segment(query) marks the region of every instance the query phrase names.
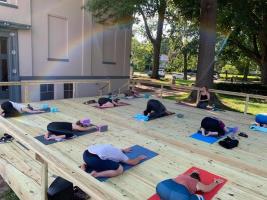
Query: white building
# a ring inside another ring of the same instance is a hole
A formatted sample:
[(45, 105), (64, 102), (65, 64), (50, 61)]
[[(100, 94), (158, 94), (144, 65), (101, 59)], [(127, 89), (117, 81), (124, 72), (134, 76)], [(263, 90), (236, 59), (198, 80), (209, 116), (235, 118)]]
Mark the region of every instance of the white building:
[[(87, 0), (0, 0), (0, 82), (10, 81), (31, 80), (90, 79), (105, 79), (112, 80), (112, 89), (118, 88), (125, 83), (129, 79), (130, 69), (130, 54), (131, 28), (127, 26), (120, 27), (116, 26), (106, 26), (95, 23), (91, 14), (81, 8)], [(34, 101), (50, 99), (65, 98), (70, 97), (72, 88), (71, 84), (59, 85), (47, 85), (35, 86), (30, 89), (30, 100)], [(8, 98), (19, 101), (23, 95), (23, 91), (18, 87), (0, 87), (0, 98)], [(100, 85), (79, 85), (76, 89), (77, 96), (83, 96), (96, 95)]]

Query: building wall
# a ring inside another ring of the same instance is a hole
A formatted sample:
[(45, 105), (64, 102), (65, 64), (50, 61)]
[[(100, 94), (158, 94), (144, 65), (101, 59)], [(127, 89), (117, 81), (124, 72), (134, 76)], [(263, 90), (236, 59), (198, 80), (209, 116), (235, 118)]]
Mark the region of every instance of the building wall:
[[(15, 2), (18, 8), (12, 8), (0, 6), (0, 20), (2, 20), (1, 10), (5, 9), (8, 17), (4, 20), (31, 25), (31, 30), (18, 30), (19, 52), (19, 69), (22, 80), (63, 79), (79, 79), (83, 78), (98, 79), (107, 79), (107, 77), (114, 79), (121, 77), (122, 81), (112, 80), (112, 90), (116, 90), (116, 87), (120, 87), (122, 82), (126, 82), (130, 72), (130, 55), (131, 29), (128, 27), (120, 27), (116, 26), (110, 27), (94, 23), (91, 14), (81, 8), (87, 0), (26, 0), (22, 1), (10, 0)], [(97, 95), (100, 87), (99, 83), (93, 85), (79, 85), (76, 89), (77, 96), (82, 96)], [(30, 101), (40, 101), (40, 86), (30, 87), (31, 96)], [(63, 85), (57, 85), (55, 88), (55, 98), (64, 98)], [(9, 9), (15, 10), (19, 15), (11, 15)], [(22, 96), (24, 95), (22, 89)]]
[[(31, 3), (30, 5), (31, 0), (7, 0), (7, 5), (11, 5), (9, 6), (3, 6), (4, 4), (0, 5), (0, 16), (1, 16), (0, 20), (11, 22), (28, 25), (31, 25)], [(10, 7), (13, 5), (15, 7)]]

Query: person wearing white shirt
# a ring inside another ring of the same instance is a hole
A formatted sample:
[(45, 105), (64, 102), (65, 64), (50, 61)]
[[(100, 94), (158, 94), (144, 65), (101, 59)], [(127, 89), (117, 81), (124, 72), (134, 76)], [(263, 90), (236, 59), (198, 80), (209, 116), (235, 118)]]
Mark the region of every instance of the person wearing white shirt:
[(26, 106), (22, 104), (10, 101), (6, 101), (1, 104), (2, 113), (0, 114), (4, 117), (11, 117), (18, 116), (23, 113), (40, 113), (44, 112), (43, 110), (35, 109), (33, 109), (30, 105)]
[(132, 150), (130, 148), (124, 149), (120, 149), (115, 147), (110, 144), (95, 144), (97, 145), (92, 145), (87, 148), (83, 154), (83, 159), (85, 163), (80, 168), (87, 172), (90, 172), (93, 177), (112, 177), (117, 176), (123, 173), (123, 168), (121, 164), (119, 163), (124, 163), (130, 165), (136, 165), (146, 158), (146, 156), (142, 155), (137, 157), (133, 159), (129, 159), (126, 155), (125, 153), (129, 152)]

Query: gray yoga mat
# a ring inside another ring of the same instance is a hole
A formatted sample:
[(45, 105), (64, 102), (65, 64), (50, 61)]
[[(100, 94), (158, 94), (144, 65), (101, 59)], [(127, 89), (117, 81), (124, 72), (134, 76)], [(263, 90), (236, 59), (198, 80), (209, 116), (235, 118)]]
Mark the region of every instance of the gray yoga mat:
[[(93, 127), (87, 131), (73, 131), (74, 137), (67, 139), (66, 139), (61, 142), (65, 142), (64, 141), (73, 139), (77, 137), (83, 136), (88, 134), (93, 133), (98, 131), (98, 128), (97, 127)], [(60, 141), (52, 140), (46, 140), (44, 137), (44, 135), (39, 135), (41, 136), (36, 136), (35, 139), (36, 139), (42, 143), (46, 145), (50, 145), (58, 142)]]

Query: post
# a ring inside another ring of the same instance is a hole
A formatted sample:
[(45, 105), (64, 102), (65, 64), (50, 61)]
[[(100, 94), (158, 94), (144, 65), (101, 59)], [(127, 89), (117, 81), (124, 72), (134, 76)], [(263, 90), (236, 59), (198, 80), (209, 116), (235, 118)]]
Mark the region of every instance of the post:
[(248, 111), (248, 106), (250, 105), (248, 105), (250, 97), (248, 93), (246, 96), (246, 98), (244, 110), (244, 114), (246, 115)]
[(108, 85), (108, 93), (112, 92), (111, 91), (111, 80), (109, 80)]
[(77, 83), (73, 82), (73, 100), (75, 98), (76, 94), (76, 84)]
[(24, 87), (24, 103), (27, 103), (28, 101), (28, 85), (25, 84)]
[(48, 188), (48, 166), (47, 162), (45, 162), (37, 153), (35, 156), (37, 161), (38, 160), (41, 164), (42, 168), (41, 169), (41, 200), (48, 200), (47, 194)]
[(161, 84), (161, 90), (160, 97), (162, 100), (163, 96), (163, 84)]
[(200, 88), (198, 88), (197, 91), (197, 99), (196, 103), (198, 104), (200, 93)]
[(127, 88), (129, 91), (130, 87), (130, 83), (131, 85), (130, 78), (127, 82)]

